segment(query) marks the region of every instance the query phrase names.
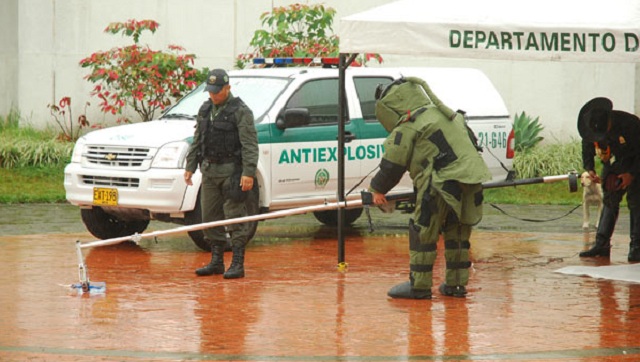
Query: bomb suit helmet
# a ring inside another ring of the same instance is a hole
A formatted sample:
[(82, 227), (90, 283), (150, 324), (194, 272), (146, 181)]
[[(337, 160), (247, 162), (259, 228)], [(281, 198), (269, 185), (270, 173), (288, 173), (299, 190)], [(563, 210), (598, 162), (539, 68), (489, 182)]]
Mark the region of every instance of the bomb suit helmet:
[(452, 119), (456, 116), (456, 112), (454, 112), (440, 101), (438, 97), (433, 93), (427, 83), (422, 79), (415, 77), (404, 77), (396, 80), (384, 88), (380, 85), (376, 91), (376, 116), (378, 120), (389, 133), (398, 125), (402, 123), (419, 109), (432, 105), (435, 105), (447, 118)]

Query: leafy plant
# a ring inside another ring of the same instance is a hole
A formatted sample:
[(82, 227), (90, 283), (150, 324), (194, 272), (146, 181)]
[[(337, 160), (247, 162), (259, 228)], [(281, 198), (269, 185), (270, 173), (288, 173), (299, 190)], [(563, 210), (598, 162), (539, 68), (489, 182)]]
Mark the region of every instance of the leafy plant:
[(21, 167), (55, 165), (67, 163), (69, 161), (73, 147), (73, 143), (67, 142), (59, 142), (52, 138), (47, 139), (43, 139), (39, 137), (31, 137), (27, 136), (21, 137), (16, 137), (10, 133), (4, 133), (0, 135), (0, 167), (6, 169)]
[(572, 142), (552, 144), (546, 144), (540, 147), (531, 148), (528, 152), (516, 152), (513, 165), (518, 178), (528, 178), (549, 176), (566, 174), (571, 171), (578, 171), (582, 169), (582, 164), (581, 141), (572, 140)]
[[(339, 38), (332, 31), (333, 20), (336, 13), (335, 9), (321, 5), (292, 4), (287, 7), (274, 7), (271, 12), (264, 12), (260, 17), (263, 27), (267, 27), (267, 29), (256, 30), (249, 45), (254, 48), (248, 52), (237, 55), (236, 67), (241, 69), (252, 62), (254, 58), (290, 57), (303, 58), (330, 57), (337, 57), (339, 53)], [(362, 65), (374, 58), (381, 64), (382, 58), (376, 54), (366, 54), (355, 61), (353, 65)]]
[(100, 111), (119, 116), (118, 123), (132, 121), (122, 114), (125, 105), (131, 106), (140, 116), (143, 121), (152, 120), (156, 111), (163, 110), (172, 104), (172, 99), (179, 99), (187, 92), (206, 79), (208, 68), (198, 71), (192, 67), (195, 58), (194, 54), (180, 54), (185, 49), (176, 45), (170, 45), (167, 52), (152, 50), (146, 45), (139, 44), (141, 34), (145, 31), (155, 32), (160, 25), (152, 20), (129, 20), (123, 23), (119, 22), (109, 24), (104, 32), (114, 34), (120, 33), (133, 39), (133, 45), (115, 48), (104, 52), (96, 52), (80, 61), (80, 65), (92, 71), (84, 78), (96, 85), (91, 94), (100, 98)]
[(515, 142), (514, 149), (516, 152), (525, 152), (533, 148), (545, 138), (539, 136), (540, 132), (545, 128), (539, 123), (539, 116), (533, 119), (523, 111), (519, 116), (516, 112), (513, 126), (515, 137)]
[(90, 105), (89, 101), (85, 103), (84, 114), (80, 115), (77, 120), (77, 126), (74, 130), (74, 124), (71, 106), (71, 97), (63, 97), (58, 103), (58, 105), (54, 104), (50, 104), (46, 107), (50, 108), (50, 112), (54, 120), (60, 128), (61, 132), (57, 138), (61, 140), (74, 142), (79, 138), (82, 128), (91, 126), (86, 117), (86, 108)]

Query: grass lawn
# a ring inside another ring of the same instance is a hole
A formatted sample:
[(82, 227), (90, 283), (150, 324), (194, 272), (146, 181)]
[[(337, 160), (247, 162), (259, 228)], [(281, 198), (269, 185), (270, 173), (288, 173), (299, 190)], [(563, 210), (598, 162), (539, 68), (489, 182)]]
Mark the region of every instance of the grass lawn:
[[(65, 193), (63, 184), (64, 178), (64, 164), (59, 166), (25, 167), (10, 169), (0, 168), (0, 203), (52, 203), (65, 201)], [(569, 192), (568, 180), (563, 180), (555, 183), (543, 184), (523, 185), (515, 187), (508, 187), (494, 188), (485, 190), (485, 202), (497, 204), (539, 204), (562, 205), (576, 205), (581, 203), (581, 187), (578, 187), (578, 192)]]
[(10, 169), (4, 168), (0, 168), (0, 203), (4, 204), (17, 203), (52, 203), (65, 201), (65, 193), (63, 184), (64, 176), (64, 165), (52, 167), (48, 166), (42, 167), (29, 167)]

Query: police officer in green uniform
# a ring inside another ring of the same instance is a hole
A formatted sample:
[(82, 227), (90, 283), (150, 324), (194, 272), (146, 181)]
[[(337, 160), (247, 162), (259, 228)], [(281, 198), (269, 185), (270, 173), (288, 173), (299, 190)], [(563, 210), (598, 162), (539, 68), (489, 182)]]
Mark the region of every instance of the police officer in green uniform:
[[(205, 91), (209, 92), (209, 99), (203, 103), (198, 114), (194, 138), (187, 155), (187, 163), (184, 175), (185, 181), (188, 185), (192, 185), (192, 176), (199, 164), (202, 175), (200, 198), (203, 222), (207, 222), (247, 216), (245, 201), (247, 194), (254, 186), (254, 180), (258, 159), (258, 142), (252, 112), (241, 99), (231, 94), (228, 75), (223, 69), (213, 69), (208, 76)], [(222, 227), (204, 229), (205, 238), (211, 245), (212, 257), (209, 264), (196, 270), (196, 274), (202, 276), (222, 273), (225, 279), (244, 278), (244, 265), (245, 247), (249, 240), (249, 223), (240, 223)], [(223, 258), (227, 231), (230, 236), (233, 257), (230, 267), (226, 272)]]
[[(625, 194), (630, 212), (630, 246), (628, 256), (628, 262), (640, 262), (640, 120), (637, 116), (623, 111), (613, 110), (613, 104), (608, 98), (598, 97), (589, 101), (581, 108), (578, 118), (578, 130), (582, 138), (582, 150), (583, 166), (593, 181), (602, 184), (603, 192), (603, 208), (598, 225), (595, 244), (592, 248), (581, 252), (579, 257), (610, 257), (611, 239), (619, 213), (619, 206)], [(597, 155), (603, 166), (601, 177), (597, 175), (594, 169), (594, 160)]]
[(420, 299), (431, 299), (432, 276), (436, 253), (436, 246), (441, 232), (444, 237), (446, 267), (445, 280), (438, 289), (444, 296), (465, 297), (471, 263), (469, 257), (471, 228), (481, 220), (483, 197), (482, 182), (491, 179), (489, 171), (481, 156), (473, 133), (467, 126), (462, 112), (454, 112), (441, 102), (422, 79), (410, 77), (398, 79), (383, 90), (380, 86), (377, 91), (376, 116), (389, 133), (384, 143), (385, 150), (379, 169), (370, 184), (374, 204), (383, 205), (387, 202), (385, 194), (397, 184), (407, 170), (413, 182), (416, 195), (416, 209), (409, 225), (410, 275), (409, 281), (394, 286), (387, 294), (393, 298)]

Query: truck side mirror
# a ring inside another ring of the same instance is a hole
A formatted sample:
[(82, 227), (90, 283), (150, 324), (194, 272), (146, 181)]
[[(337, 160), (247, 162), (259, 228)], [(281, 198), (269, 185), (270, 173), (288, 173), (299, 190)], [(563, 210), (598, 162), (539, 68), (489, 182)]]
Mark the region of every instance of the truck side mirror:
[(308, 108), (290, 108), (285, 110), (283, 115), (279, 116), (276, 121), (276, 125), (279, 129), (283, 130), (287, 128), (305, 126), (310, 123), (310, 114)]

